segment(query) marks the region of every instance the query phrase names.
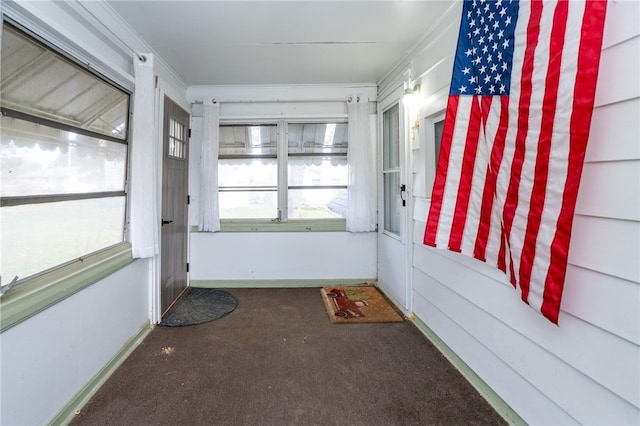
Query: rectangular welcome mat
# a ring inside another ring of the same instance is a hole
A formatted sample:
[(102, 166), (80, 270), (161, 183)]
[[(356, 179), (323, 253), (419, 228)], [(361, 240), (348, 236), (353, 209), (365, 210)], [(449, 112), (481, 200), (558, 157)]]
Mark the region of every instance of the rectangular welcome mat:
[(375, 287), (367, 286), (353, 286), (349, 287), (322, 287), (321, 292), (323, 301), (331, 322), (336, 323), (363, 323), (386, 322), (400, 322), (404, 320), (385, 299), (378, 291)]

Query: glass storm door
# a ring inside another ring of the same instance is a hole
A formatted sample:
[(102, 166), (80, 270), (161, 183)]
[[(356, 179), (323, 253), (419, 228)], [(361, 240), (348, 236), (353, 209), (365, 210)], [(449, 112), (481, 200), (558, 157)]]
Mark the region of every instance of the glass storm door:
[(403, 148), (404, 131), (401, 125), (404, 121), (402, 107), (397, 101), (385, 108), (384, 100), (381, 104), (381, 123), (382, 144), (381, 195), (382, 205), (379, 211), (379, 223), (384, 226), (379, 227), (378, 244), (378, 281), (381, 288), (405, 309), (409, 308), (409, 292), (407, 280), (408, 272), (406, 245), (406, 225), (407, 221), (406, 190), (406, 155)]

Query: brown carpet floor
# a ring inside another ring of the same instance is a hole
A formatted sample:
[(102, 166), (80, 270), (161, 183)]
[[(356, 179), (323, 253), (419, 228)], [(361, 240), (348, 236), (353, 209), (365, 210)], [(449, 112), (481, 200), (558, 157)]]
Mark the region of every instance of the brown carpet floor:
[(330, 323), (317, 288), (296, 289), (229, 289), (239, 302), (239, 308), (224, 318), (197, 326), (154, 329), (73, 420), (72, 425), (478, 425), (501, 425), (505, 422), (412, 323), (355, 324), (339, 325)]

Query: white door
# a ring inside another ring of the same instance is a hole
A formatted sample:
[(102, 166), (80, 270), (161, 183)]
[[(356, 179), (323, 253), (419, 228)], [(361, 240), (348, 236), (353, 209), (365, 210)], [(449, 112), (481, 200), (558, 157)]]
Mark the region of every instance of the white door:
[(406, 310), (410, 310), (410, 292), (408, 276), (409, 272), (408, 257), (408, 212), (407, 169), (406, 165), (407, 157), (407, 150), (405, 140), (404, 112), (400, 97), (397, 93), (389, 96), (389, 100), (380, 102), (378, 116), (380, 125), (381, 143), (380, 197), (378, 241), (378, 281), (380, 288)]

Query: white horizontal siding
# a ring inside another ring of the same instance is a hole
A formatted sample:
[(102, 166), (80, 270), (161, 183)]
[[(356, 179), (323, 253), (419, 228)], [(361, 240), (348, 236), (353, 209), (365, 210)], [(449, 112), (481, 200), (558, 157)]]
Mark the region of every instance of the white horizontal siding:
[(614, 0), (607, 3), (607, 22), (603, 37), (603, 50), (611, 46), (625, 41), (637, 36), (640, 32), (640, 2), (633, 0)]
[[(640, 350), (637, 345), (571, 315), (561, 315), (559, 327), (548, 322), (536, 320), (536, 313), (519, 300), (519, 294), (509, 285), (486, 276), (478, 276), (476, 264), (464, 265), (456, 260), (462, 256), (444, 251), (426, 248), (415, 251), (414, 266), (419, 269), (426, 265), (430, 265), (427, 272), (420, 270), (433, 278), (438, 284), (481, 309), (504, 324), (517, 331), (529, 340), (557, 357), (566, 363), (629, 402), (640, 400), (640, 392), (637, 384), (628, 380), (628, 374), (640, 378), (640, 364), (636, 362), (640, 357)], [(491, 342), (491, 336), (482, 336), (483, 330), (481, 326), (473, 335), (478, 339), (485, 342)], [(608, 362), (613, 352), (617, 361), (613, 366)], [(434, 293), (429, 291), (428, 298), (433, 301)], [(416, 292), (420, 293), (421, 289), (416, 284)]]
[[(592, 162), (626, 160), (640, 160), (640, 145), (637, 138), (637, 130), (639, 125), (640, 109), (640, 97), (629, 100), (597, 107), (594, 110), (585, 159), (586, 162)], [(603, 143), (597, 141), (607, 141)]]
[[(446, 344), (475, 372), (524, 419), (535, 419), (537, 424), (573, 425), (578, 423), (542, 392), (537, 389), (527, 380), (506, 364), (466, 329), (456, 322), (448, 306), (437, 305), (419, 293), (415, 293), (413, 304), (417, 315), (438, 335), (445, 338)], [(432, 285), (436, 285), (435, 280), (415, 269), (414, 282), (418, 286), (423, 287), (424, 293), (430, 293)], [(469, 305), (464, 315), (477, 319), (483, 313), (474, 309), (473, 305)], [(517, 393), (526, 395), (526, 399), (509, 397)], [(490, 322), (478, 320), (482, 325)], [(544, 410), (539, 409), (544, 406)]]
[(640, 180), (629, 179), (630, 176), (640, 176), (640, 160), (626, 160), (628, 161), (586, 163), (584, 166), (575, 213), (587, 216), (595, 216), (634, 221), (640, 221)]
[[(638, 413), (633, 401), (638, 401), (638, 385), (629, 377), (640, 377), (637, 360), (639, 356), (638, 346), (571, 316), (562, 316), (560, 328), (543, 321), (536, 321), (537, 314), (523, 304), (510, 286), (492, 280), (430, 248), (424, 248), (416, 253), (416, 264), (430, 265), (428, 278), (415, 273), (416, 311), (423, 318), (417, 299), (422, 298), (440, 309), (476, 340), (536, 388), (544, 390), (552, 402), (567, 410), (579, 423), (608, 424), (630, 424)], [(516, 400), (509, 394), (501, 396), (513, 405)], [(539, 417), (534, 423), (545, 423)], [(589, 395), (598, 395), (592, 402)], [(615, 353), (615, 363), (610, 362)]]
[(572, 265), (568, 265), (561, 307), (562, 312), (570, 314), (631, 342), (640, 346), (640, 287), (637, 283), (606, 274), (586, 269)]
[(578, 266), (632, 281), (636, 283), (640, 281), (640, 222), (619, 220), (597, 217), (588, 217), (576, 215), (574, 219), (569, 254), (569, 263)]
[(640, 68), (638, 53), (640, 50), (640, 37), (638, 35), (622, 43), (616, 44), (603, 50), (601, 54), (601, 64), (598, 76), (598, 84), (595, 99), (595, 107), (637, 98), (640, 96), (640, 78), (638, 78), (638, 71)]
[[(555, 326), (525, 304), (502, 272), (477, 260), (454, 253), (423, 246), (422, 239), (429, 206), (429, 199), (415, 198), (413, 216), (413, 304), (416, 315), (429, 327), (526, 421), (532, 424), (640, 424), (640, 77), (640, 2), (609, 2), (597, 91), (590, 136), (577, 203), (559, 324)], [(427, 100), (442, 96), (441, 64), (451, 64), (457, 35), (451, 28), (457, 28), (459, 15), (449, 19), (452, 26), (441, 24), (448, 29), (424, 44), (424, 49), (409, 59)], [(417, 180), (426, 177), (423, 147), (413, 147), (412, 173)], [(435, 113), (434, 106), (422, 106), (420, 119)], [(429, 187), (433, 182), (417, 182), (416, 187)]]

